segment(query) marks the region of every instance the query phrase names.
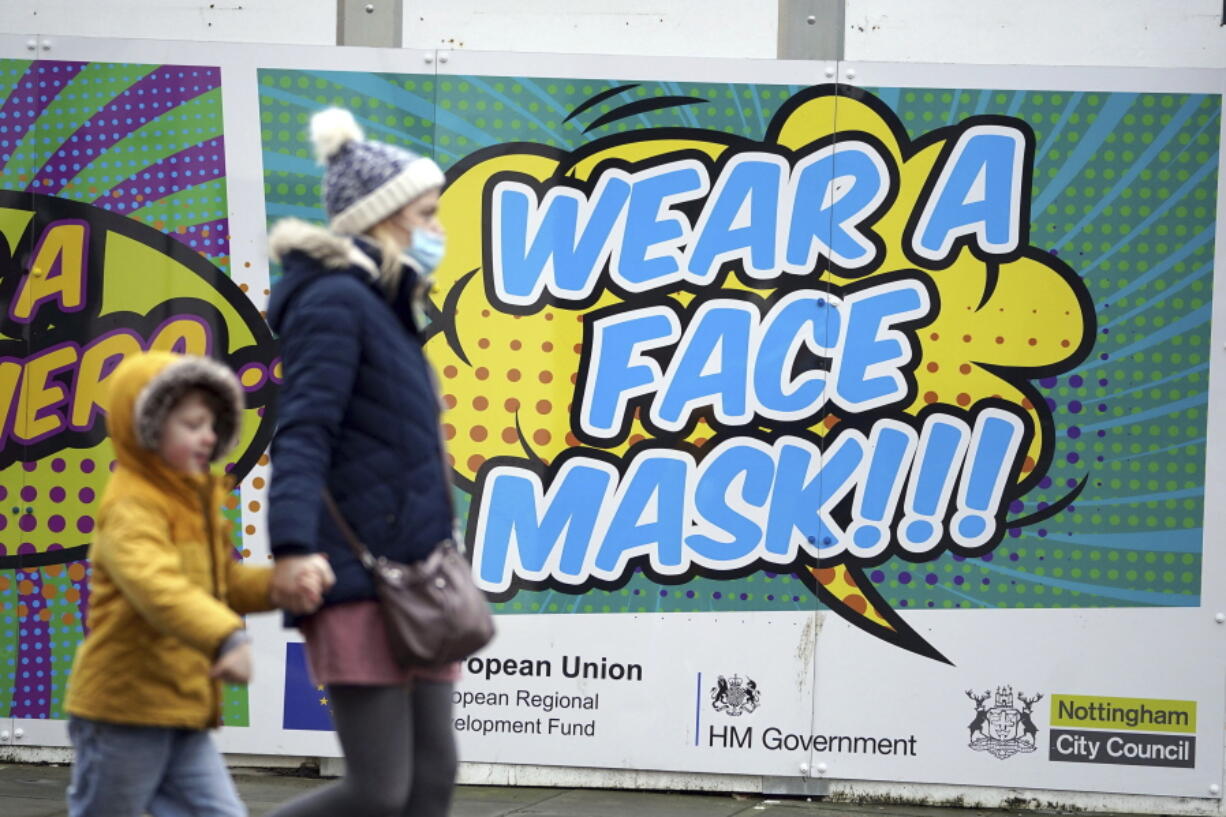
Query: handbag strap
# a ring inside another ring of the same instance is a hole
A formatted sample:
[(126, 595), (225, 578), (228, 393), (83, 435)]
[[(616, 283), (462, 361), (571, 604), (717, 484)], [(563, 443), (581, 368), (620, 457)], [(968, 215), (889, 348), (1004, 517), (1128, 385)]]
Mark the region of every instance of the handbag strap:
[(359, 560), (367, 570), (373, 570), (376, 563), (375, 557), (364, 544), (360, 541), (351, 527), (341, 513), (329, 489), (325, 486), (321, 492), (325, 505), (342, 535)]

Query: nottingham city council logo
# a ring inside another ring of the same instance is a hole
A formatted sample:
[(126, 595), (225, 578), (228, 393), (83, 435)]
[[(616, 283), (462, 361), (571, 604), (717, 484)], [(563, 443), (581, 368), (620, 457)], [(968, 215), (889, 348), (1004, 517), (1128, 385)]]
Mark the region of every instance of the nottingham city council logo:
[(1032, 719), (1033, 705), (1043, 697), (1041, 693), (1029, 698), (1019, 690), (1016, 697), (1011, 686), (996, 688), (993, 704), (989, 707), (985, 703), (993, 696), (989, 690), (978, 696), (971, 690), (966, 690), (966, 695), (975, 702), (975, 717), (969, 724), (969, 747), (977, 751), (985, 751), (1002, 760), (1019, 753), (1035, 752), (1038, 729)]
[(738, 716), (744, 713), (752, 713), (760, 704), (760, 693), (754, 680), (736, 675), (727, 678), (721, 675), (710, 692), (713, 708), (717, 711), (733, 716)]

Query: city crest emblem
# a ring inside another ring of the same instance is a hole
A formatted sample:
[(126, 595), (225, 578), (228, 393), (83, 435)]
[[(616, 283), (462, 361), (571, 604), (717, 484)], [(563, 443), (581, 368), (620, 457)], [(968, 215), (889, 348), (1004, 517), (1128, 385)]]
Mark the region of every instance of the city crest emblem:
[(966, 695), (974, 701), (976, 708), (974, 717), (968, 726), (969, 732), (969, 747), (976, 751), (985, 751), (1002, 760), (1017, 754), (1035, 752), (1038, 730), (1032, 719), (1033, 706), (1044, 696), (1040, 694), (1028, 698), (1020, 691), (1015, 695), (1011, 685), (996, 688), (992, 706), (985, 706), (986, 702), (993, 697), (989, 690), (978, 696), (971, 690), (966, 690)]
[(726, 678), (721, 675), (710, 692), (713, 708), (717, 711), (733, 716), (738, 716), (744, 713), (752, 713), (760, 704), (760, 693), (754, 680), (736, 675)]

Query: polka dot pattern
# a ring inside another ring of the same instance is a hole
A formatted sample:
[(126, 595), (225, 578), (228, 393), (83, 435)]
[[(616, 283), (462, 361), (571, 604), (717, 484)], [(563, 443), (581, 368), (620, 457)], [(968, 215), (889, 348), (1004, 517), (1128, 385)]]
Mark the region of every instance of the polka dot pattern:
[(219, 69), (202, 66), (158, 66), (99, 63), (0, 61), (0, 74), (20, 77), (0, 108), (0, 162), (6, 175), (31, 191), (74, 199), (138, 218), (219, 262), (229, 258), (224, 181), (224, 164)]
[(65, 683), (81, 633), (81, 625), (87, 605), (87, 570), (82, 562), (12, 571), (0, 575), (0, 615), (4, 625), (0, 631), (0, 677), (9, 683), (0, 683), (0, 710), (9, 712), (11, 717), (36, 718), (61, 718)]
[(0, 135), (0, 148), (7, 148), (25, 135), (62, 88), (72, 81), (84, 67), (83, 63), (53, 63), (6, 60), (1, 62), (6, 79), (0, 86), (5, 92), (5, 100), (0, 109)]
[[(1015, 520), (1044, 511), (1087, 479), (1081, 497), (1063, 513), (1033, 525), (1010, 529), (998, 551), (979, 559), (942, 558), (920, 567), (897, 558), (868, 573), (890, 603), (898, 608), (1192, 606), (1200, 602), (1205, 430), (1213, 219), (1213, 157), (1218, 147), (1219, 100), (1182, 95), (876, 90), (892, 100), (911, 136), (981, 111), (1005, 113), (1023, 118), (1035, 131), (1037, 151), (1032, 194), (1031, 238), (1082, 275), (1094, 301), (1099, 331), (1088, 360), (1073, 371), (1034, 383), (1042, 400), (1052, 412), (1057, 440), (1053, 462), (1027, 495), (1012, 502), (1009, 516)], [(1107, 116), (1116, 122), (1085, 162), (1073, 161), (1089, 125)], [(1151, 565), (1150, 569), (1111, 569), (1110, 564)]]
[(199, 183), (211, 181), (224, 176), (224, 139), (219, 137), (183, 149), (146, 167), (133, 177), (101, 194), (94, 203), (120, 212), (140, 210), (147, 201), (153, 201)]

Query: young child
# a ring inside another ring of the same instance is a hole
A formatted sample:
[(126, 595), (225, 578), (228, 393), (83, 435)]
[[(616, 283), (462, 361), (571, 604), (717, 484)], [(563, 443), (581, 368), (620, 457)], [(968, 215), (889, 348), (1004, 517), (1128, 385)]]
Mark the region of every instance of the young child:
[[(128, 817), (196, 814), (223, 817), (246, 814), (208, 729), (221, 725), (221, 681), (246, 683), (251, 677), (251, 648), (239, 614), (273, 609), (272, 569), (236, 563), (221, 512), (230, 480), (209, 473), (209, 466), (237, 444), (243, 400), (239, 381), (223, 364), (204, 358), (153, 352), (125, 359), (111, 376), (107, 421), (118, 464), (104, 494), (89, 557), (92, 563), (88, 633), (77, 652), (66, 701), (75, 760), (67, 798), (71, 817)], [(297, 603), (318, 605), (332, 574), (321, 557), (300, 587)]]

